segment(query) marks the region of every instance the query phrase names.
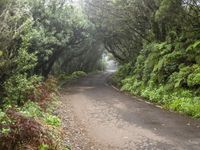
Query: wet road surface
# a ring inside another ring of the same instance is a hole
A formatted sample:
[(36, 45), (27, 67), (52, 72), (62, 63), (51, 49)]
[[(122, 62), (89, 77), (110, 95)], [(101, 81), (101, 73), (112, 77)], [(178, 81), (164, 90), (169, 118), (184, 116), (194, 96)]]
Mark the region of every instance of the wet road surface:
[(186, 116), (164, 110), (147, 103), (139, 98), (130, 96), (118, 91), (107, 84), (106, 81), (109, 77), (109, 73), (101, 73), (94, 75), (90, 75), (78, 81), (66, 89), (66, 94), (72, 108), (74, 114), (85, 128), (88, 136), (96, 142), (101, 145), (103, 150), (200, 150), (200, 121), (191, 118)]

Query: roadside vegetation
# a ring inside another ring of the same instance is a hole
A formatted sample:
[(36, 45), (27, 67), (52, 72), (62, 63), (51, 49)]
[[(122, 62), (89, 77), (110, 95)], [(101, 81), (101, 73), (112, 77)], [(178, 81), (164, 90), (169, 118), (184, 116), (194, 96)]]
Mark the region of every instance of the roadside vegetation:
[[(197, 118), (200, 117), (200, 5), (198, 0), (113, 0), (108, 1), (104, 0), (91, 0), (87, 6), (88, 14), (91, 20), (95, 23), (99, 30), (104, 32), (100, 35), (103, 36), (105, 48), (112, 53), (115, 58), (121, 65), (113, 80), (121, 87), (123, 91), (127, 91), (133, 94), (145, 97), (147, 100), (161, 104), (166, 108), (190, 115)], [(96, 7), (95, 11), (91, 9)]]
[(77, 6), (73, 5), (70, 1), (54, 0), (0, 0), (0, 149), (5, 150), (21, 150), (25, 149), (46, 150), (68, 150), (67, 145), (64, 145), (62, 138), (62, 131), (61, 124), (62, 122), (56, 114), (55, 108), (59, 105), (59, 92), (58, 88), (62, 82), (68, 82), (71, 80), (76, 79), (82, 76), (86, 76), (86, 72), (94, 71), (102, 68), (101, 57), (103, 52), (93, 33), (94, 26)]
[[(136, 95), (142, 96), (153, 102), (159, 103), (166, 108), (187, 114), (197, 118), (200, 118), (200, 5), (199, 0), (81, 0), (74, 3), (70, 0), (0, 0), (0, 149), (11, 150), (17, 149), (54, 150), (70, 149), (63, 143), (62, 136), (62, 130), (61, 126), (62, 122), (56, 115), (56, 107), (59, 103), (59, 92), (58, 87), (66, 82), (85, 76), (90, 72), (105, 69), (105, 60), (102, 59), (103, 54), (113, 54), (112, 59), (116, 60), (120, 66), (118, 71), (113, 78), (116, 84), (124, 90)], [(104, 53), (104, 49), (108, 51)]]

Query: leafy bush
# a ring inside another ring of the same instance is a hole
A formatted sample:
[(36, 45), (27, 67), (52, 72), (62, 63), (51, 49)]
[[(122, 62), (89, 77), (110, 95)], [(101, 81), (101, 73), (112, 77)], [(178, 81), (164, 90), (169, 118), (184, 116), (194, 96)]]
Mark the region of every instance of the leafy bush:
[(9, 124), (10, 126), (13, 122), (12, 121), (9, 117), (4, 111), (0, 110), (0, 121), (1, 123), (0, 128), (1, 126), (0, 131), (0, 136), (1, 134), (7, 136), (9, 134), (10, 130), (11, 130)]
[(49, 75), (51, 76), (48, 76), (47, 80), (43, 83), (46, 88), (48, 91), (48, 92), (52, 93), (53, 92), (57, 92), (58, 84), (58, 83), (57, 79), (53, 76)]
[(200, 116), (200, 103), (198, 102), (193, 102), (191, 98), (186, 98), (182, 97), (184, 98), (175, 99), (169, 104), (169, 108), (173, 110), (175, 110), (179, 112), (185, 113), (192, 116), (196, 118), (199, 118)]
[(87, 76), (87, 74), (85, 72), (81, 71), (75, 71), (77, 72), (73, 72), (72, 74), (64, 74), (64, 73), (60, 75), (59, 75), (58, 79), (59, 79), (61, 87), (63, 84), (64, 84), (79, 78)]
[[(18, 112), (14, 110), (10, 109), (11, 110), (7, 110), (6, 114), (10, 119), (14, 123), (7, 124), (7, 129), (9, 129), (7, 133), (1, 134), (0, 135), (0, 148), (3, 149), (11, 150), (12, 149), (19, 149), (20, 146), (23, 145), (35, 142), (34, 143), (35, 145), (39, 145), (43, 143), (48, 143), (49, 145), (53, 145), (53, 142), (49, 139), (47, 138), (48, 136), (43, 129), (40, 123), (36, 122), (34, 119), (30, 118), (28, 118), (24, 116)], [(5, 131), (5, 126), (1, 124), (0, 127), (1, 131)]]
[(49, 149), (49, 145), (45, 144), (41, 144), (39, 147), (39, 150), (48, 150)]
[(188, 86), (191, 86), (189, 87), (194, 86), (199, 86), (200, 88), (200, 66), (198, 65), (194, 65), (191, 67), (193, 70), (189, 76), (188, 75), (187, 82)]
[(87, 75), (85, 72), (81, 71), (75, 71), (77, 72), (73, 72), (71, 76), (74, 78), (76, 78), (83, 77)]
[(37, 58), (35, 53), (29, 53), (28, 51), (30, 44), (31, 35), (31, 31), (32, 25), (33, 23), (31, 19), (28, 19), (24, 24), (24, 29), (23, 27), (24, 34), (20, 36), (22, 41), (20, 44), (19, 49), (18, 47), (15, 57), (9, 62), (12, 62), (12, 68), (10, 74), (8, 74), (6, 80), (3, 81), (4, 88), (4, 92), (6, 96), (6, 101), (14, 104), (21, 105), (28, 100), (28, 97), (29, 93), (35, 89), (35, 85), (39, 83), (41, 81), (41, 77), (31, 74), (33, 70), (37, 63)]
[(34, 117), (32, 118), (37, 117), (44, 117), (45, 115), (44, 111), (43, 113), (42, 110), (39, 105), (31, 101), (27, 102), (21, 109), (20, 107), (20, 112), (26, 116), (29, 117)]
[[(199, 46), (199, 42), (190, 47), (186, 50), (181, 50), (181, 43), (174, 47), (173, 44), (169, 44), (166, 42), (160, 44), (156, 43), (152, 43), (144, 46), (144, 48), (139, 55), (134, 67), (129, 66), (127, 70), (127, 65), (121, 66), (117, 72), (114, 77), (114, 81), (118, 83), (123, 91), (127, 91), (135, 95), (140, 95), (146, 98), (152, 102), (155, 102), (161, 104), (165, 107), (173, 110), (185, 113), (194, 117), (200, 117), (200, 95), (199, 91), (200, 85), (200, 66), (193, 61), (191, 63), (191, 54), (186, 54), (193, 49)], [(175, 48), (180, 48), (180, 50), (172, 50)], [(188, 61), (188, 63), (185, 62)]]
[(45, 123), (47, 123), (49, 125), (56, 126), (54, 127), (59, 127), (61, 124), (61, 120), (56, 116), (50, 115), (46, 115), (45, 118)]
[(191, 67), (187, 67), (189, 66), (180, 68), (180, 71), (179, 72), (175, 72), (170, 76), (169, 83), (173, 85), (174, 88), (182, 87), (184, 84), (187, 84), (187, 80), (188, 76), (191, 72)]
[(41, 78), (37, 76), (34, 76), (28, 77), (27, 74), (16, 74), (18, 75), (14, 75), (8, 79), (5, 83), (6, 98), (7, 102), (11, 102), (13, 104), (21, 105), (28, 100), (28, 97), (31, 92), (32, 91), (34, 90), (36, 86), (41, 80)]
[(122, 86), (122, 85), (121, 81), (125, 79), (125, 78), (131, 74), (131, 69), (132, 71), (131, 66), (131, 64), (124, 64), (124, 65), (119, 67), (117, 71), (112, 78), (113, 82), (117, 84), (118, 86)]
[(27, 102), (21, 109), (20, 107), (20, 113), (21, 113), (27, 117), (38, 118), (42, 121), (48, 125), (51, 125), (57, 127), (61, 125), (61, 120), (56, 116), (50, 114), (46, 112), (43, 112), (42, 108), (36, 103), (31, 101)]
[(43, 82), (38, 83), (40, 84), (35, 85), (34, 89), (31, 92), (30, 91), (28, 96), (27, 99), (33, 101), (33, 102), (37, 102), (43, 109), (46, 109), (47, 107), (47, 103), (49, 102), (53, 102), (51, 101), (56, 100), (58, 94), (57, 89), (58, 91), (58, 83), (57, 79), (52, 76), (50, 76)]

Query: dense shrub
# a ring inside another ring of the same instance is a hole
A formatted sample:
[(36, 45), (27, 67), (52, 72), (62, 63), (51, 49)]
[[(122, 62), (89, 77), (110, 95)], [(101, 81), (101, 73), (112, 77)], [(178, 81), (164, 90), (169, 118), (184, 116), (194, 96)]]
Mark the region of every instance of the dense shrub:
[[(48, 131), (59, 128), (61, 124), (61, 120), (56, 116), (49, 112), (49, 106), (54, 100), (58, 98), (58, 82), (51, 74), (55, 75), (61, 72), (72, 72), (77, 70), (92, 71), (99, 68), (103, 51), (101, 47), (102, 43), (96, 43), (96, 34), (93, 34), (94, 26), (83, 13), (77, 6), (71, 4), (71, 1), (53, 0), (38, 0), (34, 1), (28, 0), (1, 0), (0, 5), (0, 90), (0, 122), (0, 149), (33, 149), (33, 148), (42, 150), (47, 149), (53, 149), (53, 139), (59, 144), (56, 137), (56, 133)], [(68, 75), (64, 74), (62, 80), (68, 81), (82, 77), (87, 75), (82, 71), (78, 71)], [(18, 146), (23, 146), (24, 144), (31, 147), (24, 147), (18, 148)]]
[(27, 74), (19, 74), (18, 76), (14, 75), (7, 80), (5, 84), (5, 88), (7, 93), (6, 100), (2, 111), (0, 111), (0, 122), (1, 120), (0, 129), (0, 149), (6, 149), (10, 150), (15, 149), (25, 149), (29, 148), (37, 150), (40, 148), (45, 148), (45, 145), (48, 146), (48, 150), (63, 149), (62, 139), (60, 131), (57, 129), (61, 124), (61, 120), (56, 116), (52, 115), (52, 110), (48, 109), (57, 96), (57, 81), (54, 77), (50, 76), (44, 81), (42, 81), (42, 78), (37, 76), (30, 76), (29, 78)]
[(9, 109), (11, 110), (7, 110), (6, 114), (12, 121), (6, 128), (9, 129), (5, 134), (5, 127), (4, 127), (1, 125), (0, 127), (4, 133), (2, 134), (0, 134), (0, 148), (10, 150), (19, 148), (20, 146), (27, 145), (34, 143), (34, 145), (39, 145), (43, 143), (48, 143), (46, 144), (52, 145), (53, 142), (49, 139), (46, 137), (48, 137), (43, 128), (42, 125), (33, 119), (31, 118), (25, 117), (17, 111)]
[(40, 107), (37, 103), (29, 101), (30, 102), (27, 102), (24, 106), (20, 108), (20, 113), (21, 113), (27, 117), (36, 118), (36, 119), (38, 118), (45, 123), (45, 124), (50, 125), (57, 127), (59, 127), (61, 124), (61, 120), (56, 116), (49, 114), (52, 112), (44, 112), (42, 108), (43, 107)]
[(58, 90), (58, 83), (57, 79), (52, 76), (50, 76), (43, 82), (41, 82), (35, 86), (35, 87), (30, 93), (29, 91), (28, 100), (30, 100), (36, 102), (38, 102), (41, 107), (45, 108), (47, 105), (47, 103), (52, 101), (52, 100), (57, 98)]
[(61, 134), (57, 128), (61, 126), (61, 121), (58, 117), (51, 114), (53, 112), (44, 112), (44, 110), (36, 103), (31, 101), (24, 103), (26, 104), (22, 107), (13, 109), (9, 108), (3, 111), (0, 111), (0, 122), (1, 120), (0, 129), (0, 149), (8, 149), (8, 150), (24, 148), (30, 145), (32, 149), (36, 149), (36, 150), (43, 145), (48, 145), (48, 149), (51, 150), (59, 149), (63, 149), (62, 142), (62, 138)]
[(64, 84), (72, 81), (80, 78), (83, 77), (87, 76), (87, 74), (85, 72), (81, 71), (76, 71), (71, 74), (67, 74), (63, 73), (61, 75), (60, 74), (58, 78), (61, 86)]
[(19, 75), (14, 75), (8, 79), (5, 83), (6, 101), (6, 103), (10, 103), (14, 104), (21, 105), (28, 100), (28, 97), (31, 92), (34, 91), (37, 85), (41, 80), (41, 78), (37, 76), (33, 76), (29, 77), (25, 74), (17, 74)]
[(84, 71), (75, 71), (77, 72), (73, 72), (71, 76), (73, 77), (71, 78), (76, 78), (83, 77), (87, 75)]
[[(182, 50), (176, 49), (172, 51), (172, 46), (165, 42), (161, 44), (153, 43), (146, 45), (138, 57), (135, 67), (131, 69), (132, 73), (127, 74), (127, 72), (120, 68), (114, 77), (114, 80), (122, 85), (122, 90), (127, 91), (135, 95), (140, 95), (144, 97), (153, 102), (159, 103), (170, 109), (185, 113), (194, 117), (200, 117), (200, 95), (199, 91), (200, 87), (200, 66), (195, 62), (190, 62), (191, 54), (186, 53), (186, 51)], [(125, 66), (121, 68), (128, 68)]]
[(113, 82), (114, 83), (115, 83), (119, 86), (123, 85), (122, 84), (121, 81), (131, 74), (131, 69), (132, 71), (131, 64), (125, 64), (121, 66), (120, 65), (117, 71), (112, 78)]

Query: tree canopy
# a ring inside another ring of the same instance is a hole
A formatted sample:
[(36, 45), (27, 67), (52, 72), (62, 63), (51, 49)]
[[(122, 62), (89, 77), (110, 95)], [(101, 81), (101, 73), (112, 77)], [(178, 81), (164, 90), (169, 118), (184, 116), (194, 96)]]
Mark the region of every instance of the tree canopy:
[(11, 0), (7, 1), (1, 0), (0, 14), (0, 28), (1, 32), (0, 37), (0, 73), (1, 89), (5, 89), (3, 87), (6, 81), (7, 80), (16, 74), (25, 75), (29, 77), (33, 75), (41, 75), (47, 78), (48, 74), (71, 73), (74, 71), (81, 70), (89, 72), (97, 69), (101, 65), (100, 61), (103, 51), (101, 44), (96, 37), (94, 24), (87, 19), (87, 17), (79, 7), (74, 5), (69, 1), (57, 0), (38, 0), (34, 1), (26, 0)]
[(136, 95), (142, 96), (153, 102), (163, 105), (167, 108), (188, 114), (194, 117), (200, 118), (200, 0), (0, 0), (0, 123), (0, 149), (17, 149), (17, 146), (28, 145), (33, 141), (37, 149), (46, 149), (49, 145), (61, 149), (56, 142), (60, 139), (55, 139), (54, 132), (49, 135), (49, 128), (47, 132), (43, 131), (43, 127), (57, 127), (61, 124), (60, 119), (48, 112), (46, 108), (50, 106), (46, 105), (56, 99), (57, 88), (57, 81), (67, 81), (83, 76), (92, 71), (102, 70), (104, 63), (102, 56), (107, 54), (118, 62), (119, 68), (113, 77), (113, 81), (124, 90)]

